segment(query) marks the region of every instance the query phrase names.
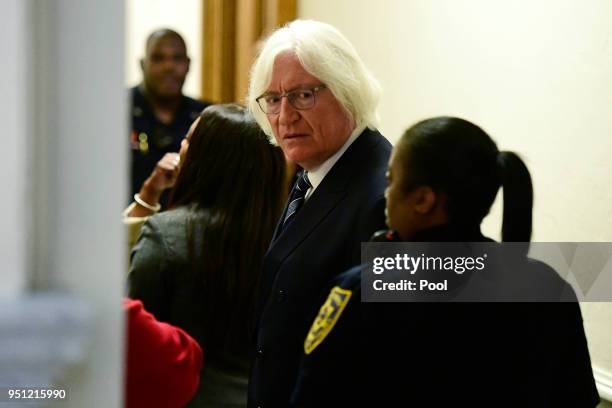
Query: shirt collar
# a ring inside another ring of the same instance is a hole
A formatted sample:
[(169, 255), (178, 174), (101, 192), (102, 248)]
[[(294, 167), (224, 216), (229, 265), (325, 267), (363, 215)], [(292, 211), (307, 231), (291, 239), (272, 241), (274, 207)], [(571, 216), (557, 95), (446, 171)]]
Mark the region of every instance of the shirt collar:
[(308, 199), (334, 165), (348, 148), (366, 128), (365, 124), (364, 126), (356, 127), (342, 147), (334, 154), (315, 169), (311, 171), (308, 171), (308, 179), (313, 187), (307, 191), (305, 199)]

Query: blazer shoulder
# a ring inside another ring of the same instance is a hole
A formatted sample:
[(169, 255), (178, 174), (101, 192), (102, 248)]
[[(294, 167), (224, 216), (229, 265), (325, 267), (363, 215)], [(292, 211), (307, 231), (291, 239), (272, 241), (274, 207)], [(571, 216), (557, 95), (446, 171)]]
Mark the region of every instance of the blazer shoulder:
[(332, 281), (332, 285), (341, 287), (343, 289), (354, 291), (360, 289), (361, 281), (361, 272), (365, 265), (358, 265), (336, 276)]
[(352, 164), (352, 173), (350, 180), (352, 186), (351, 190), (357, 192), (362, 191), (375, 200), (380, 199), (386, 186), (385, 174), (387, 169), (392, 147), (389, 141), (377, 131), (366, 129), (356, 141), (363, 138), (360, 144), (356, 146), (356, 150), (351, 158)]
[(376, 159), (377, 158), (387, 160), (390, 155), (392, 148), (391, 143), (377, 130), (366, 128), (354, 142), (354, 147), (355, 153), (367, 154), (369, 156)]
[(374, 130), (366, 129), (357, 140), (363, 139), (358, 148), (356, 154), (360, 167), (366, 171), (372, 172), (370, 171), (386, 172), (392, 149), (391, 143), (379, 132)]
[(149, 217), (147, 221), (152, 223), (156, 226), (161, 227), (165, 229), (164, 227), (172, 227), (178, 224), (185, 224), (189, 215), (189, 210), (186, 206), (182, 206), (177, 208), (164, 211), (153, 215)]
[(165, 211), (149, 217), (145, 224), (151, 231), (151, 233), (157, 235), (171, 255), (181, 258), (186, 257), (187, 247), (187, 229), (190, 218), (190, 209), (187, 207), (178, 207), (178, 208)]

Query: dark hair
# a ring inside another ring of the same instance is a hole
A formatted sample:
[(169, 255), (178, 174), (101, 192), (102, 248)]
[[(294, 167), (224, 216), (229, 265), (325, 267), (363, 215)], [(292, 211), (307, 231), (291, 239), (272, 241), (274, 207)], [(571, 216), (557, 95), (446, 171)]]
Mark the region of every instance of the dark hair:
[(187, 49), (185, 41), (183, 37), (177, 32), (171, 29), (167, 28), (162, 28), (154, 31), (147, 37), (145, 45), (145, 51), (148, 56), (149, 49), (153, 41), (160, 38), (169, 37), (173, 37), (180, 41), (187, 55)]
[(249, 313), (253, 303), (262, 267), (262, 262), (284, 203), (282, 193), (284, 188), (285, 166), (284, 156), (278, 146), (274, 146), (247, 111), (242, 106), (230, 104), (209, 106), (203, 111), (190, 139), (187, 152), (170, 199), (170, 207), (191, 206), (187, 235), (188, 239), (189, 261), (193, 268), (193, 280), (204, 303), (193, 307), (203, 307), (205, 346), (223, 347), (231, 336), (230, 331), (237, 329), (246, 335)]
[(504, 203), (502, 237), (502, 241), (529, 241), (531, 235), (533, 192), (530, 174), (522, 161), (514, 152), (500, 152), (491, 137), (479, 127), (468, 121), (452, 117), (438, 117), (419, 122), (404, 133), (398, 144), (398, 153), (403, 160), (406, 179), (404, 190), (409, 191), (418, 186), (426, 185), (447, 195), (446, 210), (451, 222), (469, 226), (478, 225), (488, 213), (499, 188), (503, 185), (503, 199)]

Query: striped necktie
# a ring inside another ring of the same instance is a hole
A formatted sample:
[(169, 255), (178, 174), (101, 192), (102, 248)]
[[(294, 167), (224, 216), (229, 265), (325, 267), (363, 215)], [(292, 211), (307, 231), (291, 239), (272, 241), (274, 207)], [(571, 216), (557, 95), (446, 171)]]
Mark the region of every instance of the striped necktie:
[(286, 215), (283, 222), (283, 230), (292, 222), (295, 217), (296, 213), (303, 204), (305, 200), (305, 195), (309, 188), (313, 187), (308, 179), (307, 172), (303, 171), (301, 175), (298, 178), (292, 192), (290, 196), (289, 203), (287, 208)]

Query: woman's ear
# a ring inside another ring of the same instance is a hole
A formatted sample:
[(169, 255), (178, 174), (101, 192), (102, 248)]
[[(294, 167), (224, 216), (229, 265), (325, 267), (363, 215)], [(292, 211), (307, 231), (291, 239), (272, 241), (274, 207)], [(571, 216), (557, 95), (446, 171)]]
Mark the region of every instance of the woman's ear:
[(431, 214), (439, 203), (440, 198), (436, 192), (432, 188), (428, 186), (419, 186), (410, 193), (413, 195), (415, 212), (422, 215)]

